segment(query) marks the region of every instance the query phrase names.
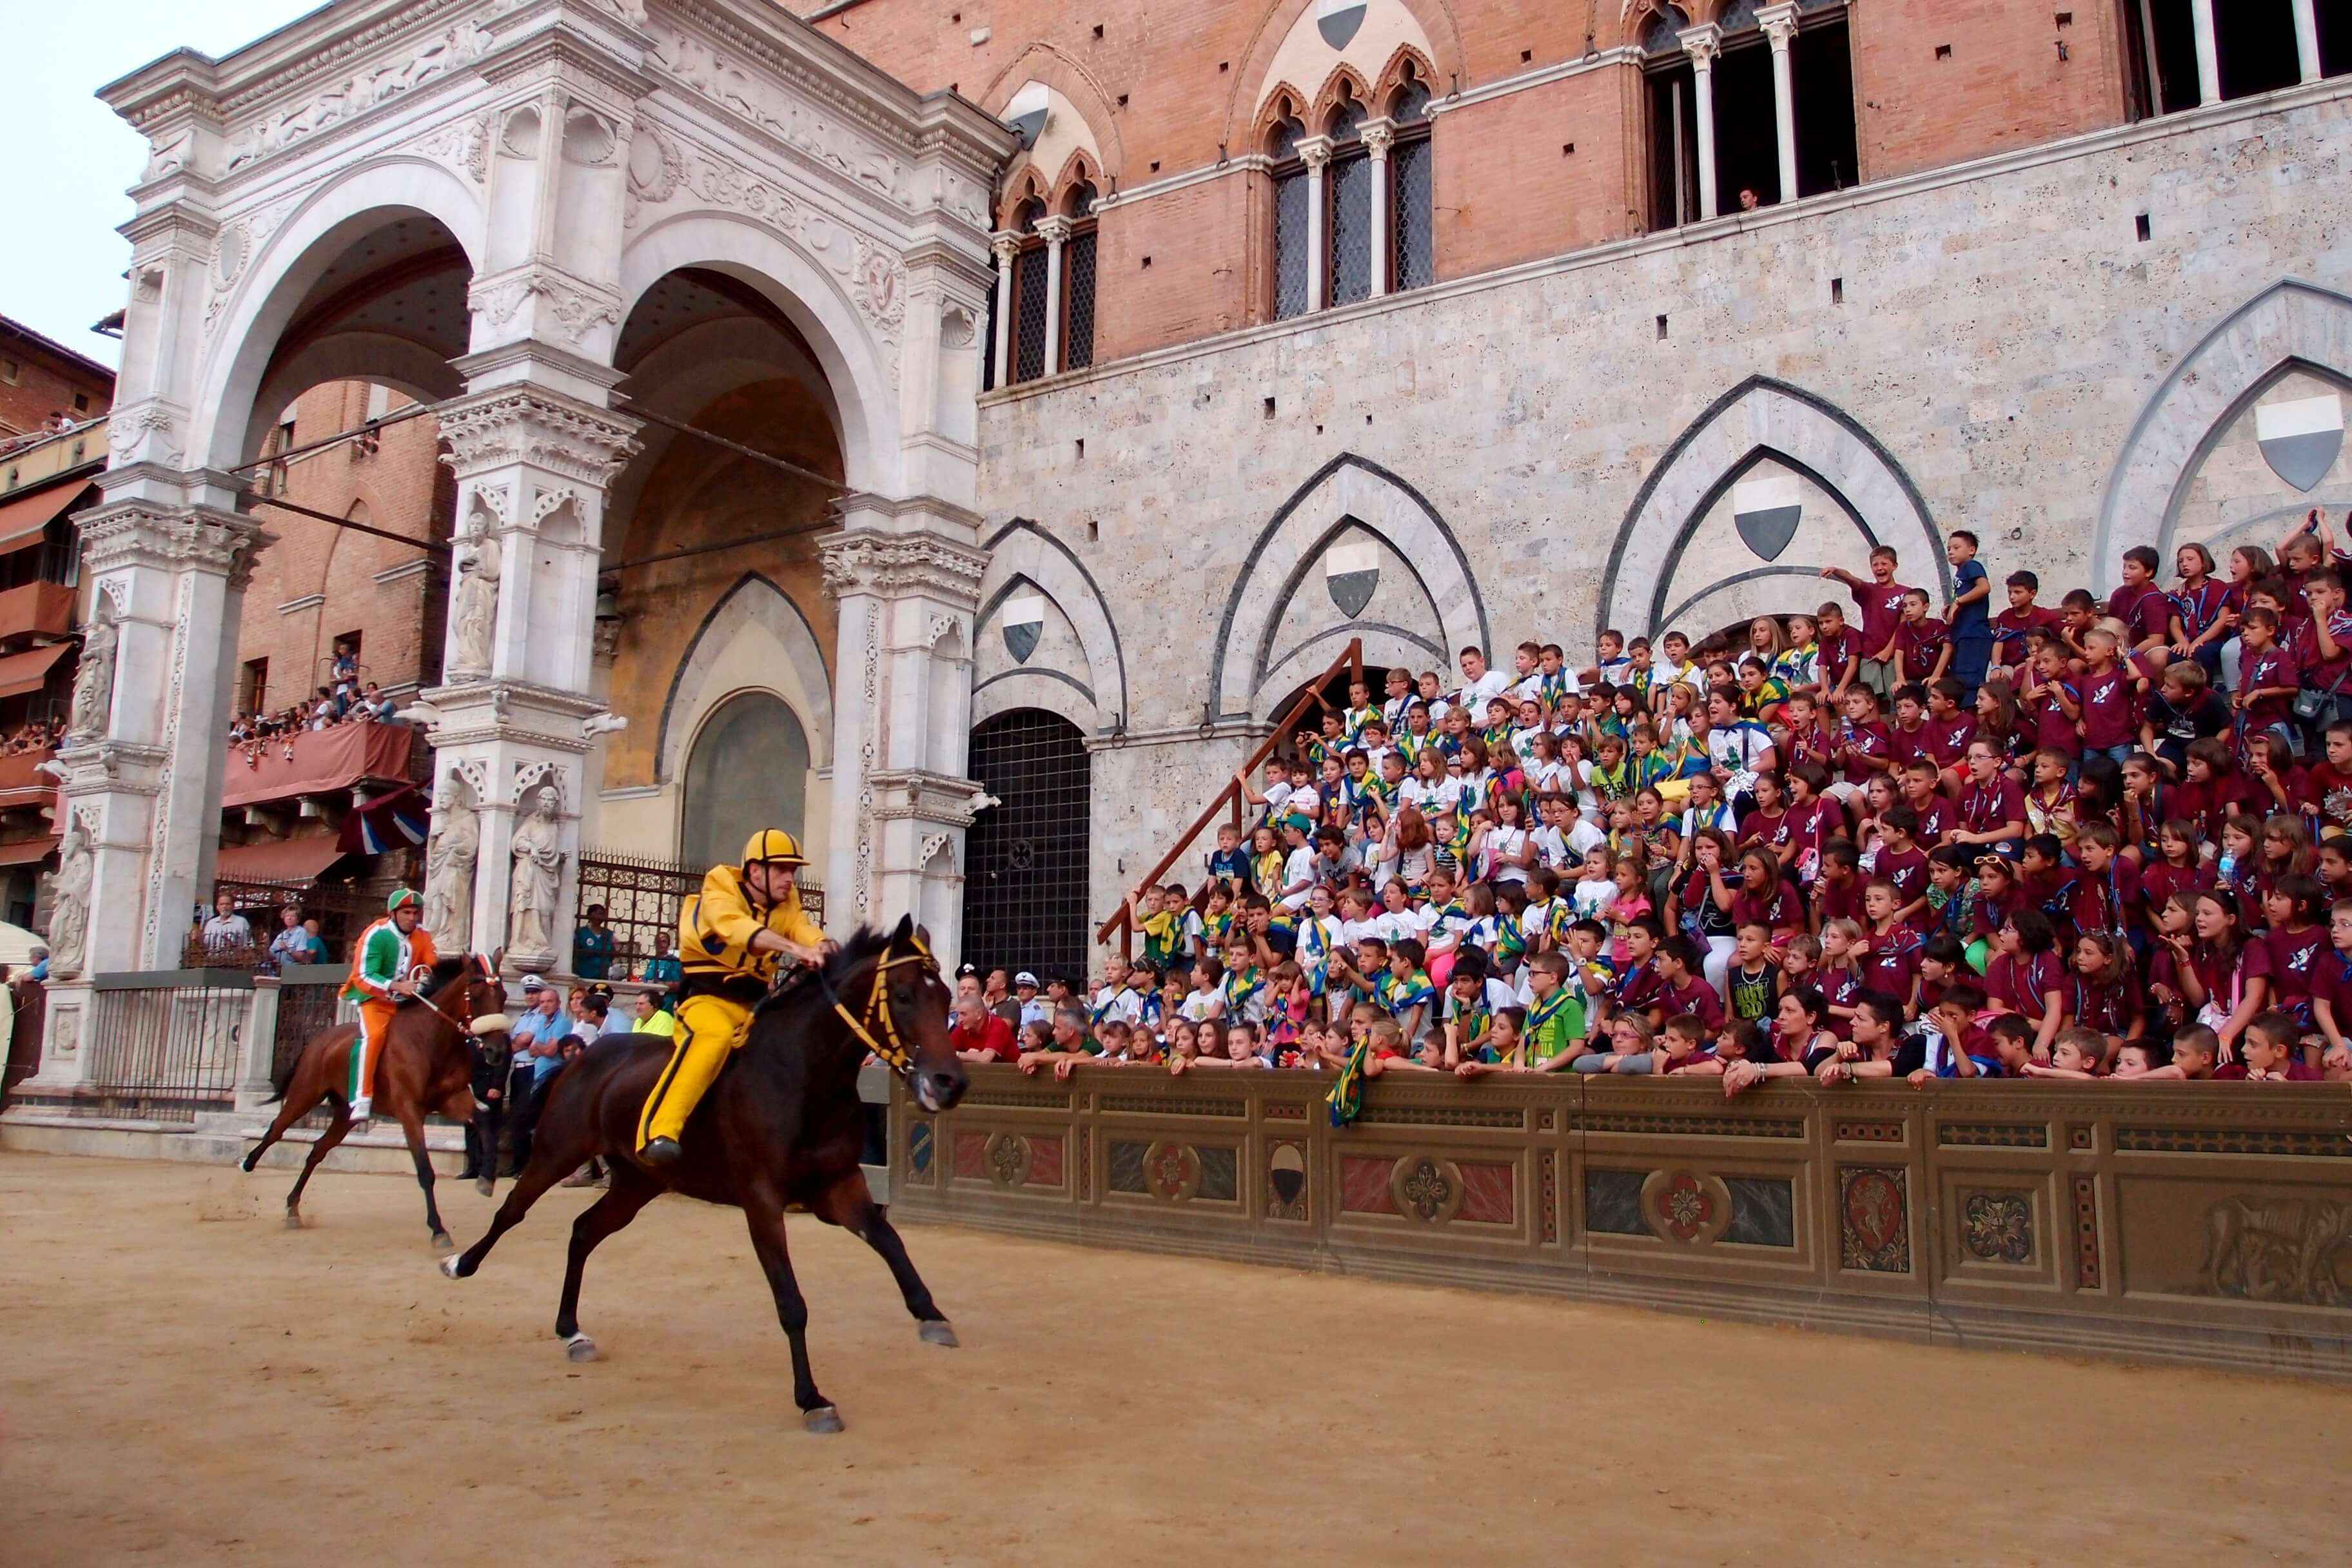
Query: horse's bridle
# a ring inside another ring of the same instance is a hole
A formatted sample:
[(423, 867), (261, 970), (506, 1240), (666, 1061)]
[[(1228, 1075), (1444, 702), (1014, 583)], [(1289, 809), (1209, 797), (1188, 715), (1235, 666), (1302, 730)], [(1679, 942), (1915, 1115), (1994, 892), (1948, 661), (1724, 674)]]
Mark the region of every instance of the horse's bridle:
[[(461, 1018), (453, 1016), (420, 989), (412, 993), (414, 999), (441, 1016), (457, 1029), (461, 1037), (471, 1037), (474, 1015), (472, 1001), (472, 981), (478, 961), (475, 954), (467, 953), (460, 1002), (465, 1016)], [(430, 969), (418, 964), (409, 973), (412, 985), (421, 977), (429, 977)]]
[[(913, 1076), (914, 1056), (902, 1040), (888, 997), (888, 971), (900, 965), (917, 965), (938, 973), (938, 963), (920, 936), (913, 938), (914, 952), (887, 954), (876, 964), (864, 1016), (853, 1015), (832, 986), (820, 963), (816, 972), (824, 994), (844, 1024), (866, 1049), (906, 1079)], [(873, 1027), (878, 1024), (882, 1037), (877, 1039)]]

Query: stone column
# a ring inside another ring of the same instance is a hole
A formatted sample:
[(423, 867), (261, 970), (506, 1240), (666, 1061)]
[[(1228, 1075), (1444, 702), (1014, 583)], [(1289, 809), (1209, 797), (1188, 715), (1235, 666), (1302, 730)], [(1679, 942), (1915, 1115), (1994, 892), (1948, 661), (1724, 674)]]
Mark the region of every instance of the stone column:
[[(87, 933), (79, 964), (59, 967), (62, 974), (177, 968), (194, 912), (208, 890), (218, 842), (218, 813), (241, 599), (256, 552), (268, 539), (256, 522), (224, 507), (167, 504), (138, 498), (104, 505), (80, 519), (84, 576), (92, 582), (92, 620), (112, 623), (115, 647), (108, 658), (94, 630), (77, 687), (69, 731), (58, 758), (64, 775), (62, 832), (79, 831), (91, 847)], [(110, 492), (159, 489), (131, 469), (115, 469), (100, 482)], [(198, 491), (226, 500), (226, 486)]]
[(1326, 170), (1335, 145), (1327, 135), (1301, 139), (1295, 144), (1307, 170), (1307, 294), (1306, 310), (1310, 312), (1323, 310), (1328, 303), (1328, 267), (1329, 233)]
[(2309, 83), (2322, 79), (2322, 69), (2314, 0), (2292, 0), (2301, 82)]
[(1011, 232), (1000, 232), (991, 236), (991, 248), (996, 259), (995, 293), (996, 304), (992, 346), (993, 366), (992, 385), (1000, 389), (1011, 384), (1011, 353), (1015, 315), (1014, 276), (1015, 260), (1021, 243), (1021, 236)]
[[(472, 904), (473, 946), (486, 952), (506, 946), (509, 969), (541, 971), (568, 966), (583, 803), (595, 784), (585, 723), (604, 709), (594, 690), (594, 607), (607, 487), (635, 448), (636, 421), (600, 405), (616, 374), (542, 345), (525, 343), (474, 354), (457, 363), (476, 390), (445, 408), (439, 423), (459, 485), (457, 531), (442, 686), (422, 694), (431, 710), (438, 773), (457, 776), (478, 806), (480, 837)], [(554, 897), (539, 899), (545, 943), (531, 942), (510, 924), (518, 834), (535, 847), (551, 839), (562, 860)]]
[(1772, 54), (1776, 124), (1781, 202), (1793, 202), (1800, 196), (1790, 46), (1798, 26), (1798, 6), (1790, 0), (1759, 10), (1757, 18), (1767, 37)]
[(235, 1089), (234, 1110), (247, 1113), (259, 1109), (274, 1096), (273, 1073), (281, 983), (276, 975), (257, 974), (253, 978), (253, 986), (241, 1046), (240, 1068)]
[(2218, 44), (2213, 16), (2213, 0), (2190, 0), (2190, 5), (2199, 79), (2200, 105), (2213, 105), (2222, 100), (2219, 70)]
[(1714, 62), (1720, 53), (1721, 29), (1712, 23), (1681, 32), (1679, 37), (1693, 67), (1701, 219), (1710, 219), (1719, 215), (1717, 171), (1712, 74)]
[(829, 922), (837, 935), (861, 924), (888, 925), (908, 911), (930, 928), (936, 952), (951, 965), (960, 934), (961, 846), (972, 817), (976, 788), (966, 775), (971, 695), (971, 629), (986, 554), (978, 546), (979, 515), (935, 496), (900, 500), (855, 493), (835, 503), (842, 528), (820, 541), (826, 589), (838, 601), (833, 847), (826, 887)]
[(1065, 323), (1064, 293), (1064, 271), (1066, 246), (1074, 226), (1069, 218), (1056, 216), (1039, 222), (1037, 231), (1046, 243), (1045, 320), (1042, 374), (1047, 378), (1059, 374)]
[(1368, 121), (1360, 128), (1370, 162), (1371, 197), (1370, 232), (1370, 298), (1380, 298), (1390, 292), (1391, 262), (1394, 253), (1394, 240), (1391, 229), (1392, 205), (1387, 157), (1395, 137), (1395, 123), (1385, 118)]

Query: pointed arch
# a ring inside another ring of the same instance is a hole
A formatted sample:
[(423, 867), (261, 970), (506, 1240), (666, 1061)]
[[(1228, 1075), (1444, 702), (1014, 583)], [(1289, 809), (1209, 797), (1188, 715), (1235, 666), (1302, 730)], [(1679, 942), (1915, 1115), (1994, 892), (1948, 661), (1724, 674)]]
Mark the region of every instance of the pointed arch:
[(1768, 457), (1800, 472), (1833, 499), (1870, 542), (1893, 544), (1917, 582), (1918, 562), (1931, 559), (1945, 599), (1951, 594), (1950, 569), (1942, 553), (1943, 540), (1925, 498), (1892, 453), (1846, 412), (1812, 393), (1769, 377), (1755, 376), (1724, 395), (1678, 436), (1642, 486), (1620, 526), (1604, 572), (1595, 632), (1612, 626), (1631, 634), (1656, 635), (1664, 626), (1676, 569), (1694, 532), (1714, 505), (1741, 475)]
[(699, 731), (703, 717), (735, 692), (714, 689), (717, 666), (739, 636), (752, 629), (762, 630), (781, 645), (799, 688), (797, 694), (774, 693), (794, 710), (810, 743), (812, 766), (821, 773), (829, 768), (833, 727), (829, 676), (814, 631), (800, 607), (776, 584), (758, 573), (746, 573), (711, 608), (697, 629), (673, 675), (662, 707), (656, 751), (656, 784), (667, 784), (678, 780), (688, 741)]
[(1001, 116), (1015, 92), (1029, 80), (1040, 82), (1062, 95), (1085, 121), (1092, 135), (1101, 171), (1109, 181), (1116, 182), (1125, 174), (1123, 144), (1111, 95), (1083, 64), (1051, 43), (1033, 42), (999, 72), (977, 100), (990, 112)]
[[(1360, 528), (1381, 541), (1406, 563), (1436, 612), (1448, 653), (1468, 644), (1491, 647), (1488, 615), (1465, 549), (1449, 524), (1423, 495), (1398, 476), (1358, 454), (1343, 453), (1325, 464), (1285, 501), (1255, 541), (1238, 573), (1223, 609), (1210, 680), (1211, 714), (1218, 719), (1252, 717), (1257, 694), (1277, 665), (1278, 616), (1325, 548), (1342, 529)], [(1279, 663), (1301, 651), (1286, 647)]]
[(1029, 520), (1015, 518), (983, 542), (991, 556), (980, 587), (981, 607), (972, 624), (975, 651), (1007, 600), (1024, 585), (1052, 601), (1075, 631), (1084, 654), (1086, 669), (1076, 673), (1028, 665), (985, 679), (973, 689), (973, 725), (1014, 708), (1034, 707), (1063, 716), (1087, 732), (1116, 732), (1126, 727), (1129, 715), (1123, 647), (1116, 624), (1092, 574), (1067, 545)]
[[(1249, 130), (1259, 121), (1261, 109), (1270, 97), (1273, 84), (1282, 77), (1294, 75), (1286, 47), (1297, 32), (1313, 33), (1314, 22), (1307, 15), (1315, 0), (1276, 0), (1266, 8), (1242, 59), (1236, 66), (1223, 118), (1223, 144), (1236, 152), (1245, 149)], [(1371, 0), (1374, 5), (1391, 6), (1405, 14), (1395, 31), (1421, 36), (1413, 42), (1425, 44), (1433, 88), (1465, 69), (1461, 28), (1453, 0)], [(1351, 55), (1365, 53), (1376, 30), (1369, 28), (1350, 48)], [(1386, 59), (1386, 49), (1371, 58)], [(1312, 45), (1304, 53), (1317, 54)]]
[(1327, 134), (1323, 124), (1339, 106), (1343, 87), (1351, 100), (1360, 106), (1367, 116), (1377, 112), (1370, 89), (1362, 74), (1350, 64), (1341, 63), (1333, 68), (1321, 86), (1307, 121), (1311, 134)]
[(2221, 437), (2272, 384), (2298, 369), (2338, 384), (2352, 382), (2352, 297), (2299, 279), (2283, 278), (2227, 314), (2188, 351), (2149, 396), (2123, 446), (2105, 487), (2094, 544), (2094, 587), (2104, 594), (2119, 582), (2122, 554), (2136, 544), (2154, 544), (2168, 564), (2189, 486)]

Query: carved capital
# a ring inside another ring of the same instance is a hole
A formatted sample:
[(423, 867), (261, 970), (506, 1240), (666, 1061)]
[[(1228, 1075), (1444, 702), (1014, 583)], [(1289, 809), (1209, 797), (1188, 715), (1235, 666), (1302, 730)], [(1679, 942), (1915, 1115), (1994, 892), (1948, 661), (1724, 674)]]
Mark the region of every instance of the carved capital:
[(1383, 118), (1364, 121), (1359, 130), (1371, 158), (1377, 160), (1385, 158), (1395, 139), (1397, 126), (1394, 121)]
[(1320, 170), (1329, 162), (1336, 145), (1333, 140), (1326, 135), (1298, 139), (1295, 149), (1309, 170)]
[(172, 571), (187, 566), (229, 577), (232, 589), (242, 589), (257, 552), (271, 540), (257, 522), (236, 513), (203, 509), (173, 509), (132, 500), (98, 509), (79, 519), (85, 570), (94, 575), (129, 566)]
[(440, 433), (451, 445), (447, 460), (460, 479), (474, 477), (506, 463), (527, 462), (598, 487), (608, 484), (638, 449), (636, 420), (541, 389), (511, 386), (483, 394), (446, 407), (440, 417)]
[(820, 546), (825, 591), (835, 598), (861, 593), (891, 599), (910, 591), (930, 594), (954, 602), (976, 605), (980, 582), (986, 566), (985, 552), (937, 537), (849, 532), (833, 536)]
[(1719, 26), (1709, 23), (1679, 32), (1677, 36), (1695, 68), (1700, 70), (1711, 70), (1714, 62), (1720, 56), (1723, 33)]
[(1054, 216), (1041, 220), (1036, 226), (1036, 232), (1049, 246), (1066, 244), (1075, 228), (1074, 221), (1064, 216)]
[(1775, 52), (1785, 52), (1797, 31), (1799, 20), (1799, 5), (1792, 0), (1785, 0), (1782, 4), (1765, 6), (1757, 12), (1757, 20)]
[(990, 236), (990, 247), (1001, 268), (1009, 267), (1024, 244), (1024, 235), (1011, 231), (1000, 231)]

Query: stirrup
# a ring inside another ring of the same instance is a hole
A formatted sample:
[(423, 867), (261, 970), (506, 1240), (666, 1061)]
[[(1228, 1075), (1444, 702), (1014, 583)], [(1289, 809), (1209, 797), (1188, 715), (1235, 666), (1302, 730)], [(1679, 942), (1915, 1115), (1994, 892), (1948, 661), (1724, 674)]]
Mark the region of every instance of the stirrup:
[(666, 1136), (658, 1136), (649, 1140), (638, 1152), (641, 1160), (647, 1164), (666, 1167), (676, 1163), (682, 1159), (683, 1152), (677, 1141)]

